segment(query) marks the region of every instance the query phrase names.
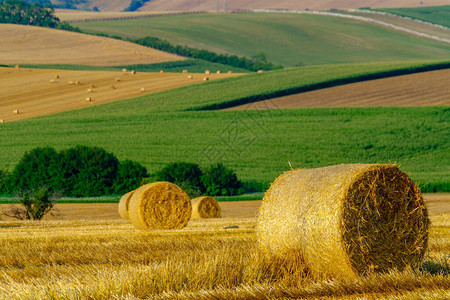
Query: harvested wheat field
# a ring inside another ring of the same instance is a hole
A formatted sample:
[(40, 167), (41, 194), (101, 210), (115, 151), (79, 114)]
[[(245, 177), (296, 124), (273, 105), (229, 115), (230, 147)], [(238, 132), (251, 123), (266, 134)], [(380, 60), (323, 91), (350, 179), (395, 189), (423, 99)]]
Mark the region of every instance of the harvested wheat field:
[[(0, 88), (2, 92), (0, 96), (0, 118), (5, 122), (14, 121), (61, 112), (134, 97), (169, 89), (202, 82), (203, 74), (194, 74), (192, 79), (187, 78), (186, 74), (178, 73), (142, 73), (99, 71), (79, 71), (42, 69), (6, 68), (0, 68)], [(232, 76), (239, 76), (239, 74), (211, 74), (210, 80), (225, 78)]]
[(147, 64), (172, 61), (183, 60), (184, 58), (179, 56), (128, 42), (107, 38), (73, 32), (52, 29), (40, 27), (8, 24), (0, 24), (0, 64), (75, 64), (99, 66), (127, 65), (132, 64)]
[[(227, 10), (252, 9), (310, 9), (319, 10), (342, 9), (368, 7), (377, 8), (408, 7), (446, 5), (450, 2), (446, 0), (368, 0), (364, 1), (346, 0), (339, 1), (331, 0), (304, 0), (300, 1), (286, 0), (280, 0), (275, 2), (272, 0), (227, 0)], [(153, 0), (145, 3), (143, 7), (138, 10), (143, 11), (203, 11), (216, 10), (217, 6), (216, 1), (206, 0), (199, 0), (195, 1), (185, 0)], [(218, 2), (220, 10), (224, 10), (225, 4), (224, 0)]]
[(431, 106), (450, 105), (450, 69), (442, 70), (399, 76), (344, 85), (272, 99), (238, 106), (226, 110), (258, 109), (278, 109), (320, 107), (356, 107), (379, 106)]

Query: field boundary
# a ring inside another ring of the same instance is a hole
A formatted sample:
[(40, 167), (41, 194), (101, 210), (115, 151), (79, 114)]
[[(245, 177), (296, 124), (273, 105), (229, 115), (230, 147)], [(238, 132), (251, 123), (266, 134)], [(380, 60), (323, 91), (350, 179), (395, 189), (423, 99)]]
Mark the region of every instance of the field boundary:
[(189, 108), (186, 111), (209, 110), (219, 110), (241, 105), (257, 102), (262, 99), (267, 100), (280, 97), (332, 87), (341, 85), (372, 80), (417, 73), (431, 71), (441, 70), (450, 68), (450, 62), (445, 62), (432, 65), (421, 66), (409, 68), (404, 68), (393, 70), (376, 72), (367, 74), (334, 79), (313, 84), (309, 84), (262, 94), (257, 94), (219, 103)]

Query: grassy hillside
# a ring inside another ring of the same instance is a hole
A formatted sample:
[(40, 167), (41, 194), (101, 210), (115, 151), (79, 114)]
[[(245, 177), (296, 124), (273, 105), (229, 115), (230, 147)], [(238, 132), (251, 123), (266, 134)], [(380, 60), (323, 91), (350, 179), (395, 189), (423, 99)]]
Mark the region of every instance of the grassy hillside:
[(137, 98), (36, 119), (1, 124), (0, 147), (9, 150), (0, 152), (1, 168), (11, 169), (25, 152), (34, 147), (46, 145), (61, 149), (80, 144), (103, 147), (117, 155), (119, 159), (130, 159), (142, 163), (152, 172), (157, 171), (169, 162), (184, 161), (195, 162), (205, 166), (217, 162), (222, 162), (237, 170), (239, 176), (246, 181), (270, 182), (281, 173), (289, 169), (289, 162), (294, 167), (317, 167), (333, 164), (357, 162), (378, 163), (396, 162), (419, 183), (447, 184), (450, 173), (450, 158), (448, 154), (450, 129), (447, 121), (450, 116), (449, 107), (387, 108), (352, 108), (238, 111), (185, 111), (196, 107), (222, 103), (264, 92), (304, 86), (329, 80), (333, 73), (335, 78), (356, 76), (362, 72), (370, 73), (405, 68), (405, 63), (395, 64), (356, 65), (302, 68), (251, 75), (201, 84)]
[(422, 7), (408, 8), (393, 8), (375, 9), (379, 11), (387, 12), (399, 15), (413, 18), (448, 27), (450, 27), (450, 5), (443, 6)]
[(326, 16), (291, 14), (263, 13), (244, 13), (242, 14), (206, 14), (169, 16), (126, 20), (95, 22), (72, 23), (84, 31), (92, 33), (102, 33), (134, 39), (149, 36), (153, 36), (167, 40), (173, 44), (186, 45), (197, 48), (249, 57), (262, 52), (266, 53), (268, 61), (286, 66), (357, 62), (385, 61), (427, 59), (442, 59), (450, 57), (450, 45), (405, 34), (370, 24), (348, 19)]

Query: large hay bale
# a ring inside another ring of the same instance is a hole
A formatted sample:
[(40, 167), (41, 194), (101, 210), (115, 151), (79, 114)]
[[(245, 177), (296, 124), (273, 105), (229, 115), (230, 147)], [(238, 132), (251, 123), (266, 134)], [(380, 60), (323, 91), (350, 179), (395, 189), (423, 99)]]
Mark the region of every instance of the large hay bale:
[(221, 210), (220, 206), (218, 202), (215, 198), (208, 196), (201, 196), (203, 197), (198, 197), (191, 200), (192, 208), (192, 212), (191, 217), (192, 219), (203, 218), (221, 218)]
[(300, 169), (288, 171), (277, 178), (265, 194), (259, 213), (257, 229), (258, 246), (263, 253), (272, 258), (281, 258), (295, 253), (303, 260), (313, 276), (320, 277), (353, 277), (373, 271), (385, 272), (391, 269), (403, 269), (408, 265), (415, 267), (420, 264), (427, 246), (429, 219), (420, 190), (404, 172), (394, 165), (364, 164), (348, 164), (312, 169)]
[(128, 211), (129, 207), (129, 203), (132, 196), (134, 192), (134, 190), (127, 193), (122, 196), (119, 202), (118, 209), (119, 214), (122, 219), (129, 219)]
[(186, 226), (191, 216), (192, 208), (191, 202), (189, 197), (181, 188), (174, 184), (169, 182), (154, 182), (143, 186), (137, 189), (132, 196), (129, 203), (128, 214), (131, 222), (137, 229), (180, 229)]

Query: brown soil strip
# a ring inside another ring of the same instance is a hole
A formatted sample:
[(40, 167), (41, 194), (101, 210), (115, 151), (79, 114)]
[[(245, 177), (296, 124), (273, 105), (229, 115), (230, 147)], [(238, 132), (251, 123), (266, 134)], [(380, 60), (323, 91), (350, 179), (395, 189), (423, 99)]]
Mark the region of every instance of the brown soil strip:
[[(98, 219), (120, 219), (117, 203), (101, 203), (97, 204), (58, 204), (55, 206), (56, 210), (53, 216), (49, 215), (45, 217), (45, 219), (68, 220), (87, 219), (91, 220)], [(262, 201), (254, 201), (243, 201), (219, 202), (222, 210), (222, 218), (255, 218)], [(424, 198), (429, 211), (430, 215), (441, 215), (450, 214), (450, 193), (440, 193), (436, 194), (424, 194)], [(11, 205), (7, 204), (2, 204), (0, 207), (0, 212), (6, 210)], [(3, 220), (10, 219), (2, 216)]]
[(228, 110), (265, 109), (277, 109), (323, 107), (355, 107), (378, 106), (431, 106), (450, 105), (450, 69), (442, 70), (399, 76), (350, 84), (312, 91), (243, 105), (238, 106), (227, 109)]

